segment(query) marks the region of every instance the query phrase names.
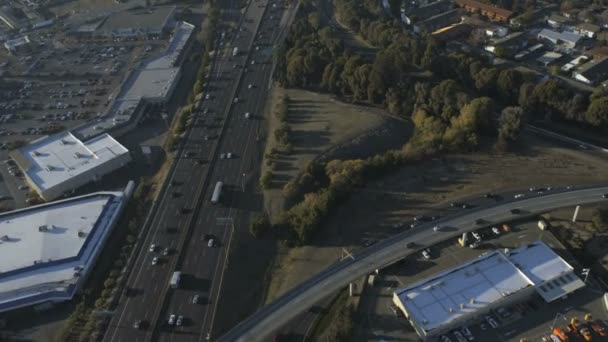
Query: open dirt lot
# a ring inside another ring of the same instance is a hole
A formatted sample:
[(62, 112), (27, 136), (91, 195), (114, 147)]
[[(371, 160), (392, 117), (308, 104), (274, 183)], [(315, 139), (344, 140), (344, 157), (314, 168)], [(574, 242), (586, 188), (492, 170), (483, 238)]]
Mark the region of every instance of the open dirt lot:
[(370, 239), (379, 240), (395, 233), (394, 223), (410, 221), (415, 215), (431, 211), (435, 207), (445, 207), (449, 202), (489, 192), (500, 192), (526, 189), (530, 186), (559, 186), (607, 183), (608, 175), (605, 171), (606, 161), (566, 148), (551, 146), (533, 137), (525, 136), (523, 144), (528, 147), (517, 153), (497, 154), (489, 150), (467, 155), (452, 155), (420, 162), (403, 168), (383, 180), (368, 185), (337, 210), (322, 229), (313, 246), (283, 250), (275, 265), (269, 291), (268, 300), (275, 298), (340, 258), (342, 247), (353, 248), (361, 245), (363, 241)]
[[(405, 141), (409, 125), (404, 122), (388, 116), (382, 110), (346, 104), (333, 99), (327, 95), (296, 89), (282, 89), (274, 87), (270, 109), (274, 110), (284, 94), (290, 97), (287, 122), (291, 128), (290, 141), (293, 146), (293, 154), (282, 154), (274, 160), (272, 189), (265, 191), (266, 208), (272, 214), (278, 213), (283, 205), (281, 189), (287, 182), (295, 178), (309, 162), (318, 158), (362, 158), (392, 148), (399, 148)], [(273, 132), (281, 124), (273, 112), (268, 115), (268, 142), (266, 148), (266, 154), (277, 145)], [(270, 167), (264, 161), (262, 174)], [(349, 148), (354, 143), (357, 148)]]

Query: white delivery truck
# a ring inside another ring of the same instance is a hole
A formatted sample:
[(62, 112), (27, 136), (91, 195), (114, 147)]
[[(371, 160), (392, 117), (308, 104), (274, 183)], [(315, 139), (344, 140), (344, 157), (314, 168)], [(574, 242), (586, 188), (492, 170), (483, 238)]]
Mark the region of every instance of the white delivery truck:
[(181, 272), (179, 271), (175, 271), (172, 276), (170, 282), (170, 287), (174, 289), (179, 288), (179, 286), (181, 279)]

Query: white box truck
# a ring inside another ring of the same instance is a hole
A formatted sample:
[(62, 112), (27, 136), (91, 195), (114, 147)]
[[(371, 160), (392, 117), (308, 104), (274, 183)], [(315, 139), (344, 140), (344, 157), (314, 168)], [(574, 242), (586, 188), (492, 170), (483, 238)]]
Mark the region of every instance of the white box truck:
[(174, 289), (178, 288), (181, 280), (181, 272), (179, 271), (175, 271), (172, 276), (170, 282), (170, 287)]

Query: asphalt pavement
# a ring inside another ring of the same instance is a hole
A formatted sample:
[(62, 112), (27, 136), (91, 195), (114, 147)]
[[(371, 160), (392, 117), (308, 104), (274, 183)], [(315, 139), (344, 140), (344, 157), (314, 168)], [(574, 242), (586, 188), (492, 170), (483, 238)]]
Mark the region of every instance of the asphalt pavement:
[[(465, 211), (461, 214), (425, 224), (378, 243), (354, 255), (354, 259), (345, 259), (321, 272), (268, 305), (259, 310), (219, 339), (219, 341), (261, 341), (285, 324), (324, 298), (363, 276), (400, 260), (404, 257), (416, 252), (422, 248), (433, 245), (443, 240), (456, 237), (466, 231), (479, 229), (478, 220), (488, 223), (499, 223), (509, 221), (524, 216), (537, 214), (559, 208), (608, 201), (601, 196), (608, 193), (608, 187), (591, 188), (548, 193)], [(519, 209), (521, 213), (515, 214), (511, 213), (511, 209)], [(410, 248), (406, 247), (409, 242), (416, 244)], [(439, 229), (435, 230), (436, 225)]]
[[(219, 53), (213, 65), (205, 93), (210, 95), (195, 112), (194, 126), (188, 132), (178, 156), (173, 172), (168, 177), (169, 184), (159, 201), (158, 209), (153, 214), (152, 222), (127, 282), (125, 294), (115, 310), (104, 341), (146, 341), (150, 340), (173, 341), (188, 341), (203, 340), (211, 335), (217, 299), (220, 293), (223, 272), (233, 230), (244, 219), (243, 210), (239, 210), (246, 183), (254, 172), (254, 150), (260, 123), (260, 117), (268, 89), (271, 66), (273, 40), (278, 38), (281, 30), (276, 29), (282, 14), (282, 8), (267, 6), (266, 0), (257, 0), (250, 3), (239, 26), (232, 32), (227, 32), (225, 37), (218, 36), (216, 47)], [(213, 189), (218, 180), (224, 183), (220, 204), (215, 205), (209, 203)], [(183, 272), (181, 287), (175, 290), (168, 289), (171, 276), (176, 269)], [(181, 327), (167, 325), (167, 318), (171, 314), (184, 317)], [(224, 4), (229, 8), (238, 8), (238, 0)], [(216, 245), (208, 247), (208, 237), (213, 237)], [(137, 321), (143, 321), (141, 330), (132, 326)], [(231, 56), (234, 45), (240, 50), (237, 56)], [(192, 304), (194, 295), (200, 296), (198, 303)], [(267, 13), (273, 16), (273, 20), (261, 17)], [(263, 37), (254, 37), (259, 27)], [(250, 112), (250, 118), (245, 118), (245, 112)], [(228, 153), (232, 158), (220, 158)], [(155, 266), (152, 261), (155, 257), (158, 261)], [(157, 247), (150, 251), (152, 243)]]
[[(234, 229), (247, 229), (246, 213), (252, 209), (243, 198), (248, 198), (246, 185), (260, 163), (255, 161), (260, 152), (261, 145), (256, 143), (261, 121), (261, 114), (267, 97), (270, 72), (272, 65), (272, 43), (278, 36), (279, 30), (275, 30), (281, 10), (276, 8), (265, 11), (265, 2), (261, 0), (251, 3), (243, 21), (242, 30), (237, 31), (239, 38), (234, 37), (233, 44), (227, 44), (229, 56), (225, 57), (216, 77), (232, 78), (242, 71), (242, 78), (234, 94), (222, 95), (218, 100), (228, 100), (226, 130), (219, 144), (215, 162), (209, 176), (209, 185), (205, 188), (201, 207), (197, 209), (198, 215), (193, 233), (183, 251), (184, 259), (181, 270), (185, 274), (183, 284), (178, 290), (168, 292), (167, 308), (161, 316), (161, 325), (158, 341), (192, 341), (212, 339), (215, 315), (228, 253)], [(221, 204), (215, 206), (210, 201), (216, 182), (224, 182)], [(184, 324), (179, 327), (169, 326), (166, 322), (171, 314), (184, 316)], [(212, 92), (211, 101), (205, 101), (201, 107), (216, 110), (213, 102), (216, 98)], [(237, 57), (231, 56), (234, 45), (241, 51)], [(214, 237), (215, 247), (208, 247), (208, 237)], [(193, 305), (192, 301), (195, 295), (199, 295), (199, 303)], [(245, 113), (250, 113), (249, 118), (245, 118)], [(276, 20), (268, 19), (272, 15)], [(230, 152), (232, 158), (226, 158)], [(235, 70), (232, 65), (239, 65)], [(225, 155), (223, 159), (217, 155)]]

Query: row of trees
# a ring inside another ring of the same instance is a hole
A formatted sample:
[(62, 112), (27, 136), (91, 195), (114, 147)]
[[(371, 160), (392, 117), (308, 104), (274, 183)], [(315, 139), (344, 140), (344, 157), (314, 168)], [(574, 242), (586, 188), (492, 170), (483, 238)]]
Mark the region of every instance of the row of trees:
[(269, 169), (264, 172), (260, 178), (259, 182), (261, 189), (266, 189), (270, 188), (274, 176), (273, 172), (276, 164), (276, 159), (281, 152), (287, 154), (292, 153), (293, 147), (290, 140), (291, 128), (287, 121), (288, 115), (289, 97), (285, 94), (276, 106), (274, 113), (279, 122), (279, 127), (275, 129), (273, 133), (276, 146), (272, 148), (270, 152), (265, 155), (266, 164)]
[[(590, 97), (577, 93), (557, 79), (539, 80), (537, 75), (512, 69), (501, 69), (493, 67), (483, 58), (461, 53), (447, 53), (440, 43), (428, 37), (415, 37), (390, 22), (377, 21), (366, 5), (356, 6), (349, 0), (337, 0), (336, 6), (341, 17), (353, 28), (380, 48), (374, 59), (369, 61), (354, 53), (334, 38), (331, 30), (321, 25), (313, 6), (304, 7), (279, 54), (284, 56), (285, 62), (278, 65), (277, 80), (288, 87), (300, 87), (330, 92), (344, 99), (383, 106), (394, 114), (411, 117), (415, 128), (414, 135), (401, 151), (394, 151), (365, 160), (335, 161), (322, 165), (310, 164), (301, 176), (286, 185), (283, 190), (287, 203), (295, 203), (281, 218), (280, 223), (290, 233), (291, 241), (297, 244), (308, 243), (331, 209), (341, 202), (357, 187), (376, 175), (376, 170), (390, 170), (406, 161), (440, 152), (470, 151), (477, 148), (484, 137), (495, 139), (497, 148), (507, 149), (517, 142), (521, 129), (529, 117), (537, 117), (576, 121), (588, 125), (605, 128), (608, 121), (608, 91), (599, 90)], [(368, 22), (352, 19), (364, 13), (371, 14)]]
[(105, 257), (100, 258), (100, 262), (95, 268), (90, 280), (82, 291), (83, 299), (76, 307), (62, 328), (55, 337), (56, 341), (86, 341), (99, 340), (107, 324), (106, 320), (94, 313), (99, 310), (109, 310), (120, 296), (122, 287), (126, 281), (123, 275), (122, 271), (132, 253), (133, 248), (136, 242), (136, 238), (144, 221), (147, 208), (150, 203), (147, 199), (151, 189), (144, 179), (140, 179), (139, 183), (125, 210), (126, 212), (118, 224), (127, 229), (117, 229), (117, 234), (112, 236), (107, 249), (103, 251)]
[(303, 245), (309, 243), (318, 229), (333, 209), (347, 199), (354, 190), (364, 184), (371, 178), (375, 178), (393, 169), (401, 164), (410, 157), (402, 151), (389, 151), (381, 155), (377, 155), (368, 159), (346, 160), (333, 160), (325, 164), (311, 162), (306, 168), (305, 172), (297, 179), (288, 183), (283, 190), (290, 201), (294, 202), (303, 199), (279, 216), (277, 224), (280, 231), (284, 232), (290, 242), (295, 245)]

